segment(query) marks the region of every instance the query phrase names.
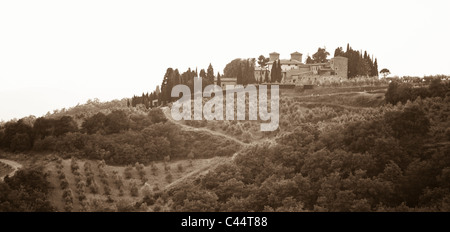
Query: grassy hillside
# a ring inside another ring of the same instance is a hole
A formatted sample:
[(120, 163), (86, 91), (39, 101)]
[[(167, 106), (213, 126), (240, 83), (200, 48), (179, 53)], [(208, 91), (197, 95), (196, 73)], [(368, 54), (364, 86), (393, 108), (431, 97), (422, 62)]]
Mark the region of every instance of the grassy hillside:
[[(450, 203), (449, 168), (450, 138), (450, 98), (447, 87), (439, 85), (418, 89), (406, 85), (388, 86), (323, 88), (301, 91), (294, 89), (281, 91), (279, 129), (273, 132), (261, 132), (259, 128), (261, 121), (172, 121), (166, 108), (160, 109), (131, 108), (119, 104), (112, 110), (100, 103), (89, 103), (42, 118), (7, 123), (0, 131), (3, 158), (15, 160), (24, 165), (24, 172), (0, 184), (10, 186), (2, 188), (21, 192), (13, 187), (22, 181), (31, 186), (25, 190), (39, 195), (46, 200), (27, 210), (28, 204), (13, 206), (23, 211), (41, 209), (59, 211), (418, 211), (448, 211)], [(42, 190), (26, 180), (35, 175), (44, 177), (41, 182), (49, 181)], [(0, 194), (1, 210), (12, 210), (6, 202), (16, 203), (8, 194)], [(385, 104), (389, 100), (396, 104)]]

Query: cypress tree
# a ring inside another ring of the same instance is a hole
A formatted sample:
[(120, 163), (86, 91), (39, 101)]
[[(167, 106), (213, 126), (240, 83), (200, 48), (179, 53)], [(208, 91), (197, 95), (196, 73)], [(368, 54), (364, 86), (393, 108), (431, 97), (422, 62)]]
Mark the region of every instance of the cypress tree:
[(377, 60), (375, 57), (374, 65), (373, 76), (379, 77), (378, 76), (378, 67)]
[(282, 80), (282, 73), (281, 62), (282, 61), (278, 60), (277, 71), (277, 80), (280, 84)]
[(218, 71), (217, 78), (217, 85), (221, 87), (221, 77), (219, 72)]
[(202, 78), (203, 82), (206, 78), (206, 73), (204, 69), (201, 69), (200, 73), (199, 74), (200, 78)]
[(247, 59), (245, 63), (243, 74), (243, 78), (242, 83), (244, 86), (248, 84), (249, 80), (249, 60)]
[(257, 82), (255, 78), (255, 59), (251, 59), (253, 60), (249, 61), (248, 74), (247, 84), (252, 84)]
[(272, 83), (276, 81), (277, 79), (277, 61), (274, 61), (271, 69), (271, 81)]
[(160, 100), (166, 102), (170, 102), (171, 96), (171, 92), (173, 85), (173, 70), (172, 68), (168, 68), (165, 75), (162, 83), (161, 88)]
[(181, 76), (178, 69), (175, 69), (174, 71), (173, 82), (173, 86), (183, 83), (181, 81)]
[(211, 63), (210, 63), (208, 67), (206, 75), (206, 79), (208, 80), (209, 84), (214, 84), (214, 71), (212, 66)]
[(241, 63), (239, 63), (237, 73), (237, 84), (243, 84), (242, 71)]

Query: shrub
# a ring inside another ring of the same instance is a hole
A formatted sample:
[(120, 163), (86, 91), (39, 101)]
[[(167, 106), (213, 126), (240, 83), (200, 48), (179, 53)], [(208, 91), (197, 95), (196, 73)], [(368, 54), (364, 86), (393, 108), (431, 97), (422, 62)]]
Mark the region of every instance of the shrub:
[(78, 183), (77, 181), (77, 189), (84, 189), (86, 185), (87, 184), (83, 181), (79, 181)]
[(89, 187), (92, 194), (97, 194), (98, 192), (98, 185), (94, 182), (89, 186), (91, 187)]
[(84, 164), (84, 171), (87, 173), (91, 172), (91, 164), (90, 163), (86, 161)]
[(181, 163), (180, 162), (177, 166), (177, 168), (180, 173), (183, 172), (183, 167)]
[(131, 170), (132, 168), (129, 166), (127, 166), (124, 171), (124, 175), (126, 179), (131, 179), (132, 175)]
[(143, 170), (145, 166), (144, 165), (139, 163), (140, 162), (136, 162), (135, 165), (136, 170), (139, 171)]
[(66, 179), (65, 179), (61, 181), (60, 185), (62, 189), (67, 189), (69, 185), (69, 184)]
[(73, 203), (73, 199), (72, 195), (68, 195), (65, 197), (64, 198), (65, 203)]
[(114, 179), (114, 182), (118, 189), (119, 189), (123, 186), (123, 182), (121, 177), (117, 175), (116, 175)]
[(88, 173), (86, 176), (86, 185), (88, 186), (92, 185), (93, 181), (94, 183), (94, 178), (92, 173)]
[(151, 170), (153, 175), (156, 176), (158, 171), (158, 170), (157, 166), (153, 163), (152, 162)]
[(133, 182), (131, 185), (130, 189), (130, 193), (132, 197), (137, 197), (139, 194), (139, 190), (136, 184), (136, 183)]
[(58, 170), (62, 170), (63, 168), (63, 164), (62, 163), (58, 163), (57, 162), (56, 167)]
[(169, 173), (165, 176), (165, 180), (169, 183), (171, 183), (173, 180), (173, 178), (171, 174)]
[(105, 185), (104, 188), (104, 195), (109, 196), (111, 195), (111, 190), (109, 186)]
[(103, 184), (106, 186), (108, 186), (108, 182), (106, 178), (101, 178), (100, 180), (102, 183)]
[(71, 169), (74, 174), (75, 174), (75, 172), (79, 170), (79, 167), (77, 162), (75, 158), (72, 158), (71, 163)]
[(78, 198), (80, 202), (80, 203), (87, 199), (84, 193), (81, 193), (78, 197)]
[(165, 161), (164, 166), (164, 168), (166, 172), (169, 172), (171, 168), (170, 169), (170, 165), (168, 165)]
[(69, 203), (71, 204), (65, 204), (64, 209), (66, 212), (71, 212), (73, 209), (73, 204)]
[(63, 198), (66, 199), (68, 197), (72, 198), (72, 193), (70, 189), (67, 189), (63, 191)]
[(141, 178), (141, 179), (145, 178), (146, 174), (145, 170), (141, 169), (141, 171), (140, 169), (138, 173)]
[(105, 164), (105, 160), (101, 160), (100, 162), (99, 160), (97, 165), (99, 169), (105, 167), (106, 163)]

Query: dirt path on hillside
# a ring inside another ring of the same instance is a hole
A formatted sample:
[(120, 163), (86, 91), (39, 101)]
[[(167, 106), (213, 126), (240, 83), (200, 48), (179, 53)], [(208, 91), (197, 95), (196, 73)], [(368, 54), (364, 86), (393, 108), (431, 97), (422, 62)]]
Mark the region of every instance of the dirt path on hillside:
[(271, 146), (275, 144), (274, 139), (265, 139), (259, 142), (245, 143), (229, 135), (225, 134), (205, 128), (198, 128), (190, 126), (184, 124), (179, 121), (174, 120), (171, 116), (170, 107), (162, 107), (161, 109), (168, 120), (176, 124), (181, 126), (184, 131), (202, 131), (234, 141), (243, 146), (242, 148), (230, 157), (219, 157), (211, 158), (208, 164), (205, 166), (193, 171), (165, 186), (163, 190), (168, 190), (181, 183), (191, 180), (196, 177), (201, 176), (207, 174), (211, 170), (222, 164), (229, 162), (233, 162), (238, 155), (246, 148), (252, 145), (267, 143)]
[(208, 162), (207, 166), (202, 167), (189, 173), (178, 179), (169, 184), (164, 187), (164, 190), (168, 190), (177, 185), (183, 182), (188, 180), (193, 177), (196, 177), (201, 176), (206, 174), (211, 170), (215, 168), (221, 164), (225, 164), (227, 162), (231, 161), (232, 159), (237, 153), (235, 153), (231, 158), (229, 157), (219, 157), (211, 158)]
[[(22, 169), (22, 164), (16, 162), (11, 160), (1, 159), (0, 158), (0, 162), (4, 163), (10, 166), (13, 170), (8, 174), (6, 174), (10, 177), (12, 177), (21, 167)], [(0, 176), (0, 181), (4, 181), (3, 180), (6, 175), (5, 175), (1, 177)]]
[(199, 176), (207, 174), (211, 170), (215, 168), (221, 164), (224, 164), (228, 162), (233, 161), (242, 150), (246, 147), (250, 145), (239, 140), (229, 135), (225, 134), (205, 128), (198, 128), (190, 126), (184, 124), (179, 121), (174, 120), (171, 116), (171, 112), (169, 107), (162, 107), (161, 109), (168, 120), (180, 126), (181, 126), (182, 130), (187, 131), (194, 131), (198, 132), (201, 131), (225, 138), (233, 141), (243, 146), (242, 149), (233, 154), (231, 157), (219, 157), (211, 158), (208, 164), (205, 166), (193, 171), (169, 184), (164, 187), (164, 190), (168, 190), (179, 184)]
[(225, 134), (215, 131), (211, 130), (207, 128), (198, 128), (189, 126), (184, 124), (179, 121), (174, 120), (171, 116), (171, 112), (169, 107), (161, 107), (162, 110), (168, 120), (176, 124), (181, 126), (181, 128), (185, 131), (197, 131), (197, 132), (201, 131), (209, 133), (217, 136), (224, 137), (237, 143), (244, 146), (249, 145), (249, 144), (243, 142), (229, 135)]
[(341, 108), (355, 110), (360, 110), (366, 108), (372, 108), (370, 107), (362, 107), (352, 106), (344, 105), (333, 103), (314, 102), (297, 102), (293, 104), (300, 105), (316, 105), (325, 106)]
[[(198, 169), (193, 171), (169, 184), (164, 187), (164, 190), (168, 190), (179, 184), (193, 179), (196, 177), (204, 175), (215, 168), (221, 164), (224, 164), (228, 162), (233, 162), (238, 155), (246, 148), (252, 145), (255, 145), (267, 143), (271, 146), (276, 145), (275, 138), (271, 139), (266, 139), (262, 141), (257, 142), (253, 142), (249, 144), (241, 141), (229, 135), (225, 134), (205, 128), (198, 128), (187, 125), (175, 120), (171, 116), (171, 112), (169, 107), (162, 107), (161, 109), (168, 120), (178, 125), (185, 131), (201, 131), (225, 138), (234, 141), (242, 146), (241, 150), (240, 150), (235, 153), (230, 157), (211, 158), (208, 164)], [(354, 110), (361, 109), (361, 107), (348, 106), (331, 103), (309, 102), (299, 102), (296, 104), (305, 105), (320, 105), (333, 107), (337, 107)], [(353, 94), (357, 93), (361, 94), (366, 92), (356, 91), (354, 92), (343, 92), (327, 94), (324, 94), (297, 96), (294, 98), (309, 98), (313, 96), (333, 96)]]
[[(211, 170), (215, 169), (217, 167), (222, 164), (226, 164), (228, 162), (234, 162), (237, 156), (241, 153), (244, 148), (242, 148), (242, 149), (233, 154), (231, 157), (219, 157), (211, 158), (208, 162), (207, 166), (202, 167), (189, 173), (169, 184), (164, 187), (164, 190), (168, 190), (172, 188), (177, 185), (190, 180), (193, 180), (193, 178), (205, 175)], [(252, 145), (262, 144), (263, 143), (268, 143), (270, 147), (271, 146), (275, 144), (275, 140), (264, 140), (264, 141), (256, 143), (252, 143)]]

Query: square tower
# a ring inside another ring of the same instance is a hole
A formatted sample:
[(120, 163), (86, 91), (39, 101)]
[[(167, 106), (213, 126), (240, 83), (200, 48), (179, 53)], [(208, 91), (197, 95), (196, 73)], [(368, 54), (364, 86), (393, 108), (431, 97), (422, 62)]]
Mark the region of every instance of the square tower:
[(331, 69), (335, 72), (335, 74), (341, 77), (347, 78), (348, 76), (348, 58), (340, 56), (338, 56), (330, 59), (330, 65)]
[(302, 53), (296, 52), (292, 53), (291, 54), (291, 60), (295, 60), (301, 62), (302, 62)]
[(279, 56), (280, 54), (276, 52), (273, 52), (269, 54), (270, 58), (270, 62), (272, 62), (279, 59)]

